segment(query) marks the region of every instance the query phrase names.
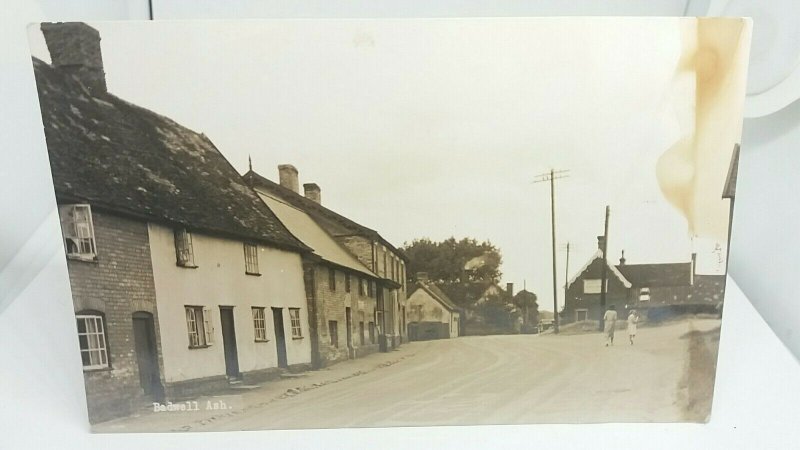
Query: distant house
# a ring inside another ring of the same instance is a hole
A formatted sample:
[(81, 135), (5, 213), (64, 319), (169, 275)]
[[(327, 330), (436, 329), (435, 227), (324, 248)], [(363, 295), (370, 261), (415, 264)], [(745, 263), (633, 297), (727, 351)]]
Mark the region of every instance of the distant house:
[(320, 226), (305, 212), (271, 193), (256, 186), (257, 193), (293, 235), (313, 249), (318, 261), (310, 268), (309, 283), (307, 287), (313, 366), (323, 367), (340, 360), (359, 357), (378, 350), (378, 339), (376, 333), (376, 324), (378, 320), (376, 294), (368, 286), (380, 281), (379, 277), (364, 265)]
[(245, 181), (260, 192), (281, 200), (303, 211), (331, 236), (351, 253), (366, 267), (379, 278), (375, 281), (369, 280), (366, 287), (370, 297), (374, 297), (377, 301), (375, 322), (380, 347), (383, 352), (397, 347), (407, 339), (406, 328), (406, 270), (407, 258), (395, 247), (383, 238), (379, 233), (337, 213), (322, 205), (322, 196), (320, 187), (313, 183), (303, 184), (305, 196), (299, 193), (298, 171), (293, 165), (285, 164), (279, 166), (279, 185), (251, 170), (243, 176)]
[[(695, 268), (696, 263), (694, 254), (690, 262), (681, 263), (628, 264), (623, 253), (618, 265), (608, 264), (607, 269), (606, 296), (606, 307), (613, 304), (621, 317), (626, 317), (627, 311), (634, 309), (644, 310), (648, 314), (648, 318), (655, 319), (668, 315), (684, 312), (712, 312), (722, 298), (724, 290), (724, 275), (697, 275)], [(577, 322), (589, 320), (599, 320), (603, 313), (600, 290), (603, 261), (603, 236), (598, 236), (598, 250), (580, 270), (568, 281), (565, 306), (560, 315), (564, 323)]]
[(460, 312), (457, 306), (434, 284), (421, 274), (417, 274), (417, 280), (411, 289), (408, 299), (408, 327), (410, 340), (426, 340), (458, 337), (460, 328)]
[(208, 138), (155, 113), (125, 101), (107, 92), (98, 31), (82, 23), (42, 24), (53, 65), (34, 59), (33, 63), (67, 259), (90, 418), (94, 422), (127, 414), (150, 401), (170, 400), (228, 385), (243, 378), (263, 378), (279, 372), (282, 367), (305, 367), (310, 361), (303, 262), (312, 250), (294, 237), (242, 179)]

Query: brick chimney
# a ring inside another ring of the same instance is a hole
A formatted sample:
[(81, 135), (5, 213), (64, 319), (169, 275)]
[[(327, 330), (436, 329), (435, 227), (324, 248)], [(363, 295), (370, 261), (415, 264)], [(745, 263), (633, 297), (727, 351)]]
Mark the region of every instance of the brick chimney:
[(620, 266), (624, 266), (626, 262), (626, 260), (624, 251), (623, 249), (621, 253), (621, 257), (619, 260), (619, 264)]
[(41, 28), (50, 54), (53, 67), (66, 72), (74, 76), (93, 94), (103, 93), (107, 91), (100, 44), (100, 36), (97, 30), (82, 22), (61, 22), (57, 23), (42, 23)]
[(416, 275), (416, 279), (418, 282), (427, 283), (429, 278), (427, 272), (417, 272)]
[(279, 175), (279, 179), (280, 185), (295, 192), (299, 194), (299, 190), (298, 171), (293, 165), (289, 164), (283, 164), (278, 166)]
[(691, 256), (690, 278), (690, 285), (694, 285), (694, 280), (696, 273), (696, 265), (697, 253), (692, 253)]
[(597, 236), (598, 245), (598, 249), (602, 251), (603, 249), (604, 251), (605, 237), (606, 236), (601, 235), (599, 236)]
[(514, 294), (514, 283), (509, 282), (508, 284), (507, 282), (507, 287), (506, 289), (508, 296), (513, 298)]
[(303, 185), (304, 189), (305, 197), (321, 205), (321, 190), (319, 186), (315, 183), (305, 183)]

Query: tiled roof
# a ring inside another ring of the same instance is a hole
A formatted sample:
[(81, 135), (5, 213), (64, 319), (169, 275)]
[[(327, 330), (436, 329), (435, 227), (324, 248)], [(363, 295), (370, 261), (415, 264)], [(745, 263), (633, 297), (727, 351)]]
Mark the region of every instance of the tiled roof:
[(308, 213), (324, 228), (332, 235), (336, 237), (357, 235), (367, 237), (377, 241), (408, 262), (406, 255), (383, 238), (378, 232), (351, 220), (327, 208), (320, 204), (301, 195), (250, 170), (243, 177), (249, 185), (273, 194)]
[(35, 58), (33, 62), (56, 195), (60, 201), (87, 202), (96, 207), (160, 223), (184, 226), (191, 230), (202, 231), (299, 251), (310, 251), (306, 246), (294, 238), (205, 135), (190, 130), (165, 117), (104, 92), (92, 94), (77, 79)]
[(414, 284), (416, 288), (409, 293), (409, 298), (417, 289), (421, 289), (428, 293), (429, 295), (451, 311), (458, 311), (459, 309), (445, 293), (432, 283), (424, 283), (419, 281)]
[(349, 269), (374, 278), (380, 278), (360, 262), (312, 219), (307, 213), (283, 201), (264, 194), (258, 194), (288, 229), (291, 233), (305, 244), (314, 249), (314, 253), (324, 260), (344, 268)]
[(691, 262), (685, 263), (634, 264), (617, 265), (617, 268), (633, 285), (641, 287), (682, 286), (687, 286), (691, 284)]
[(472, 306), (485, 295), (484, 294), (490, 287), (495, 286), (500, 292), (504, 292), (504, 290), (491, 281), (475, 281), (474, 282), (454, 283), (446, 283), (437, 286), (448, 298), (462, 306)]

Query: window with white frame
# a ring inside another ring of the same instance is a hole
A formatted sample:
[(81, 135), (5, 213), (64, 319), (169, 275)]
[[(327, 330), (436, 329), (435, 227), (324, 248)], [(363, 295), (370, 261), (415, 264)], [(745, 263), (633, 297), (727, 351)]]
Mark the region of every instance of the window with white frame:
[(211, 313), (211, 309), (201, 306), (185, 306), (186, 318), (189, 342), (189, 348), (201, 348), (209, 346), (213, 343), (213, 329)]
[(256, 275), (260, 274), (258, 264), (258, 247), (256, 244), (252, 244), (244, 243), (244, 250), (246, 270), (245, 271), (247, 274)]
[(96, 257), (96, 251), (95, 238), (90, 205), (86, 204), (76, 204), (72, 205), (64, 205), (59, 207), (62, 230), (65, 240), (65, 246), (68, 257), (87, 260), (94, 260)]
[(650, 301), (651, 297), (650, 296), (650, 291), (649, 287), (641, 287), (639, 291), (639, 301)]
[(267, 342), (266, 328), (265, 309), (264, 307), (252, 307), (252, 311), (254, 327), (254, 334), (256, 342)]
[(289, 313), (291, 325), (292, 338), (302, 338), (302, 332), (300, 316), (300, 308), (289, 308)]
[(192, 234), (184, 228), (175, 230), (174, 235), (177, 265), (184, 267), (195, 267), (192, 240)]
[(84, 313), (76, 315), (79, 342), (83, 368), (84, 370), (101, 369), (109, 366), (108, 355), (104, 325), (104, 319), (102, 315), (94, 313)]

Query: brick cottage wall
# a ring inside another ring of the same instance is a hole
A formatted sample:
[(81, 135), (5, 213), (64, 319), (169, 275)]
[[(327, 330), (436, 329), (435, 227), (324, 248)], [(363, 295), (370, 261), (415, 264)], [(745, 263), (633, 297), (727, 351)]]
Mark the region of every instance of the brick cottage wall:
[(147, 224), (123, 218), (92, 209), (92, 216), (96, 242), (97, 260), (92, 262), (68, 259), (68, 269), (76, 314), (84, 310), (100, 311), (105, 317), (104, 322), (110, 367), (84, 372), (89, 418), (92, 423), (131, 414), (132, 409), (149, 401), (141, 390), (134, 344), (132, 313), (139, 311), (147, 312), (153, 315), (160, 371), (163, 385), (163, 363), (160, 346), (160, 339), (148, 235)]
[[(360, 357), (378, 350), (377, 335), (375, 344), (370, 343), (369, 334), (369, 323), (374, 321), (374, 313), (376, 306), (376, 299), (367, 295), (361, 296), (359, 292), (359, 283), (361, 278), (354, 274), (350, 274), (351, 288), (349, 294), (345, 289), (345, 272), (341, 270), (336, 270), (336, 291), (331, 291), (329, 284), (329, 267), (321, 264), (316, 266), (315, 273), (316, 284), (317, 326), (319, 357), (320, 361), (323, 366), (349, 358), (347, 343), (346, 312), (346, 307), (351, 307), (352, 328), (351, 328), (354, 356)], [(336, 321), (338, 325), (338, 348), (332, 345), (328, 324), (329, 321)], [(364, 326), (365, 344), (361, 346), (359, 324), (362, 320), (361, 311), (364, 313)], [(359, 303), (363, 303), (363, 309), (359, 310)]]

